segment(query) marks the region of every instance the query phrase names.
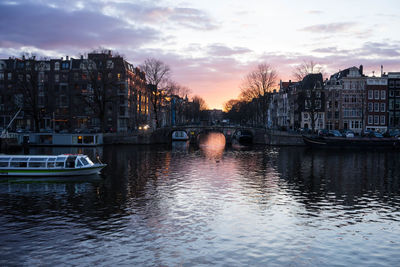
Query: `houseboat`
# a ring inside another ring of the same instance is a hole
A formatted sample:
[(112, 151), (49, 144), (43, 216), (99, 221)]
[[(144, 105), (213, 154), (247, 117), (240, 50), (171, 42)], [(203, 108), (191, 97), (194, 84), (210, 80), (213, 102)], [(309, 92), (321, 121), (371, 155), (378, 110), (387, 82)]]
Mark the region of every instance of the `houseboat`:
[(50, 176), (73, 176), (97, 174), (106, 166), (106, 164), (98, 163), (93, 163), (88, 156), (81, 154), (62, 154), (57, 156), (49, 155), (0, 155), (0, 176), (35, 176), (39, 177)]
[(243, 130), (236, 130), (232, 136), (232, 143), (237, 143), (241, 145), (251, 145), (253, 141), (253, 135), (251, 131), (241, 129)]
[(303, 140), (306, 145), (311, 147), (326, 148), (360, 148), (364, 149), (377, 148), (391, 148), (400, 149), (400, 139), (391, 137), (380, 137), (382, 138), (374, 137), (355, 137), (351, 138), (341, 137), (324, 137), (320, 136), (316, 137), (306, 136), (303, 135)]

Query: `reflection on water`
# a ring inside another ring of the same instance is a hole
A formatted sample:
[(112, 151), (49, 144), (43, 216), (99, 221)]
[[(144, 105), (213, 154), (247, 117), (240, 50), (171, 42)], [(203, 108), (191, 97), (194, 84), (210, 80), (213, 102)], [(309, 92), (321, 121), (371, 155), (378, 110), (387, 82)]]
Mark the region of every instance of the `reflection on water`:
[(222, 158), (225, 147), (226, 142), (225, 137), (222, 133), (210, 133), (208, 134), (199, 136), (199, 146), (200, 148), (206, 156), (208, 158), (217, 160)]
[(185, 142), (164, 146), (105, 146), (101, 158), (108, 164), (100, 179), (71, 181), (28, 181), (0, 180), (0, 238), (0, 266), (21, 265), (110, 265), (165, 266), (188, 265), (327, 266), (335, 265), (344, 266), (397, 266), (400, 259), (399, 227), (400, 215), (400, 166), (398, 162), (398, 151), (319, 151), (286, 147), (279, 148), (259, 147), (243, 150), (226, 148), (223, 140), (217, 136), (203, 141), (198, 148), (188, 146)]

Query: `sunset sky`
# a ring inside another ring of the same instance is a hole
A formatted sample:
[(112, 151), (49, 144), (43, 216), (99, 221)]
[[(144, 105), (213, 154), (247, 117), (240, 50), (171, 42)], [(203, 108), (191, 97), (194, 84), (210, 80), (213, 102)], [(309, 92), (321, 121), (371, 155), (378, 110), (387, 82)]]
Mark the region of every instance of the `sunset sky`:
[(74, 57), (100, 47), (112, 49), (125, 56), (133, 65), (140, 65), (148, 56), (160, 59), (171, 67), (173, 80), (190, 88), (193, 94), (203, 97), (210, 108), (222, 108), (224, 102), (239, 95), (242, 78), (259, 63), (268, 63), (277, 70), (281, 79), (290, 80), (295, 65), (304, 61), (313, 60), (323, 65), (327, 74), (349, 67), (363, 64), (366, 74), (371, 75), (373, 70), (380, 73), (380, 65), (384, 65), (384, 71), (400, 71), (400, 2), (396, 0), (371, 1), (367, 0), (326, 1), (304, 0), (257, 1), (253, 0), (241, 1), (216, 0), (182, 1), (126, 1), (122, 0), (106, 1), (97, 0), (89, 1), (64, 0), (56, 1), (44, 0), (2, 1), (0, 5), (0, 58), (20, 56), (23, 51), (35, 53), (40, 56), (59, 57), (68, 55)]

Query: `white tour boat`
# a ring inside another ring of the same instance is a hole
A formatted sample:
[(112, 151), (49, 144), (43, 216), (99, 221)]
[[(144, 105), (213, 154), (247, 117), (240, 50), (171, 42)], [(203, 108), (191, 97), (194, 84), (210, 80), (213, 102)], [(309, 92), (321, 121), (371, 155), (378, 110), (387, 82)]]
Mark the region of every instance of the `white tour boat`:
[(94, 163), (90, 160), (88, 156), (81, 154), (64, 154), (55, 156), (51, 155), (0, 155), (0, 176), (71, 176), (97, 174), (106, 166), (106, 164)]

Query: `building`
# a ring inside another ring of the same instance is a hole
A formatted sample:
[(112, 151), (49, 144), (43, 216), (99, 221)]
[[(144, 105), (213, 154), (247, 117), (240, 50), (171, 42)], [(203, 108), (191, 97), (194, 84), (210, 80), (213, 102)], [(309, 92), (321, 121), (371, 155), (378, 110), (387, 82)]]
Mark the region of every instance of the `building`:
[(388, 88), (387, 77), (368, 77), (366, 80), (366, 100), (365, 98), (366, 106), (366, 116), (365, 129), (368, 130), (378, 131), (383, 133), (387, 131), (388, 121), (388, 114), (387, 110), (388, 104), (388, 99), (387, 94)]
[(124, 132), (136, 130), (140, 124), (148, 124), (150, 119), (150, 93), (146, 86), (145, 74), (121, 57), (112, 55), (111, 51), (97, 53), (90, 53), (87, 58), (81, 57), (77, 59), (67, 57), (58, 59), (42, 60), (37, 60), (33, 57), (12, 58), (0, 60), (0, 126), (5, 126), (18, 108), (23, 109), (15, 123), (15, 128), (32, 131), (52, 131), (56, 132), (89, 131), (101, 131)]
[(301, 90), (298, 94), (299, 109), (301, 116), (300, 126), (301, 128), (317, 130), (324, 129), (325, 127), (325, 113), (324, 109), (325, 97), (324, 95), (322, 73), (316, 74), (309, 74), (303, 78), (299, 86), (300, 86)]
[(400, 72), (390, 72), (386, 75), (383, 76), (386, 77), (388, 81), (388, 126), (393, 129), (400, 129)]

